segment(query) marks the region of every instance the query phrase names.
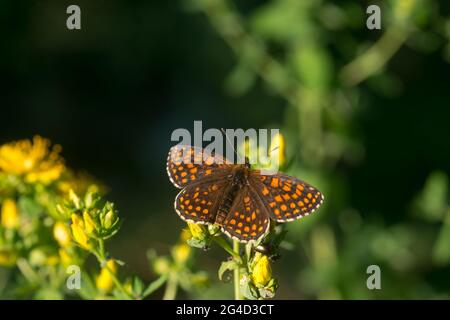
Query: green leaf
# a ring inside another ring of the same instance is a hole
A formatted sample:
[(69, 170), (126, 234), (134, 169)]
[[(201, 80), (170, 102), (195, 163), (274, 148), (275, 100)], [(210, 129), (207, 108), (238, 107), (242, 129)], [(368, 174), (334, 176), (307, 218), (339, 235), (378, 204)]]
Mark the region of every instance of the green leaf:
[(233, 260), (229, 260), (231, 261), (226, 261), (222, 262), (220, 267), (218, 271), (218, 279), (222, 281), (224, 273), (228, 271), (232, 271), (239, 267), (239, 265)]
[[(450, 264), (450, 221), (446, 221), (443, 225), (441, 229), (438, 237), (434, 245), (432, 253), (433, 262), (438, 265), (442, 266)], [(447, 219), (445, 220), (450, 220), (450, 209), (447, 215)]]
[(143, 293), (142, 296), (144, 298), (151, 294), (157, 290), (167, 281), (168, 275), (169, 274), (164, 274), (154, 281), (150, 283)]

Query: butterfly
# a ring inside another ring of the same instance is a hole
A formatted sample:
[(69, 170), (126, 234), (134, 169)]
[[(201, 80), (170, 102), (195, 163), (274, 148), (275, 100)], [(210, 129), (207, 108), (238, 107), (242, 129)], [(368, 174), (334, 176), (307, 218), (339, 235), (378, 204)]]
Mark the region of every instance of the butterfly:
[(174, 204), (175, 211), (184, 221), (202, 224), (217, 224), (226, 235), (243, 243), (259, 241), (269, 231), (271, 220), (279, 223), (296, 220), (313, 212), (322, 204), (324, 196), (318, 189), (298, 179), (282, 173), (270, 174), (264, 174), (259, 170), (252, 170), (247, 158), (244, 164), (234, 164), (220, 155), (213, 152), (206, 152), (203, 148), (185, 145), (175, 145), (170, 149), (167, 161), (167, 170), (169, 178), (175, 187), (182, 189), (176, 197)]

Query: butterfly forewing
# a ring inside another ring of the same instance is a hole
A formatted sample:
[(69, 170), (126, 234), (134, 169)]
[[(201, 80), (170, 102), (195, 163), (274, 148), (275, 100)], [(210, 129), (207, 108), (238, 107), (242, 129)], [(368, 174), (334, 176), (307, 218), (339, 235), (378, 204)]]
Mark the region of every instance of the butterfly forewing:
[(267, 231), (269, 227), (269, 215), (265, 207), (259, 203), (258, 197), (250, 187), (248, 186), (242, 188), (237, 195), (223, 224), (222, 230), (229, 236), (237, 239), (241, 242), (255, 241), (262, 237)]
[(183, 220), (198, 223), (214, 223), (214, 222), (218, 207), (223, 196), (225, 187), (227, 182), (224, 180), (220, 181), (207, 183), (198, 183), (187, 186), (181, 191), (180, 191), (175, 200), (175, 210)]
[(192, 183), (198, 182), (201, 180), (218, 180), (228, 175), (232, 168), (231, 163), (225, 158), (219, 155), (211, 154), (203, 149), (198, 147), (182, 145), (175, 145), (170, 149), (167, 161), (167, 172), (172, 183), (178, 188), (182, 188)]
[(263, 175), (258, 171), (252, 171), (251, 180), (255, 186), (262, 200), (268, 208), (271, 218), (278, 222), (285, 222), (294, 220), (300, 218), (313, 212), (320, 206), (323, 201), (323, 195), (319, 190), (300, 180), (290, 176), (280, 173), (272, 175)]

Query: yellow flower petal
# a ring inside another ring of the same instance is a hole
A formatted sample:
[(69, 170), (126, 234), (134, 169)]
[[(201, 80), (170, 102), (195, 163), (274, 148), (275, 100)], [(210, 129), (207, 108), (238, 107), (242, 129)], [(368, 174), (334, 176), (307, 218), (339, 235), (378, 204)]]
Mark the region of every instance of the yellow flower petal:
[(68, 227), (65, 223), (59, 221), (55, 223), (53, 230), (53, 235), (61, 247), (66, 247), (70, 246), (71, 242), (71, 238), (70, 231)]
[(112, 278), (111, 272), (116, 275), (117, 270), (117, 266), (113, 259), (109, 259), (105, 267), (101, 269), (100, 273), (96, 279), (96, 284), (97, 288), (105, 293), (109, 292), (113, 289), (114, 285), (113, 276)]
[(18, 209), (15, 201), (11, 199), (5, 199), (2, 205), (1, 216), (1, 222), (2, 226), (8, 229), (12, 229), (18, 227), (20, 223), (20, 218)]

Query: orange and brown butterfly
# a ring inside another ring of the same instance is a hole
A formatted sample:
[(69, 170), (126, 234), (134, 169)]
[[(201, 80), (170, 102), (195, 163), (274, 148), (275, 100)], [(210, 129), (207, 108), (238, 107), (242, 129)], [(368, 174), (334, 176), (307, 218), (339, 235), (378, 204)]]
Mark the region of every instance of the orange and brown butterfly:
[(245, 164), (234, 164), (220, 155), (212, 153), (198, 147), (183, 145), (175, 145), (170, 149), (167, 164), (167, 172), (172, 183), (178, 188), (182, 189), (176, 197), (174, 205), (176, 211), (183, 220), (195, 223), (220, 225), (223, 232), (232, 238), (244, 243), (258, 240), (268, 232), (271, 220), (278, 222), (284, 222), (296, 220), (313, 212), (322, 204), (324, 198), (322, 193), (314, 187), (296, 178), (281, 173), (266, 175), (259, 170), (252, 170), (247, 160)]

